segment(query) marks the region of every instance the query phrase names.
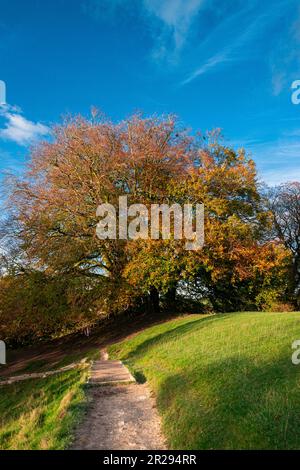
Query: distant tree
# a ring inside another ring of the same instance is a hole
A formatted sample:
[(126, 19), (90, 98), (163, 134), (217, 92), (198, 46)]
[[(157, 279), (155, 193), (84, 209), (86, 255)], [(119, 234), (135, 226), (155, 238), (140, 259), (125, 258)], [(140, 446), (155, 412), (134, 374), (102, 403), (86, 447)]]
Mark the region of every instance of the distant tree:
[(270, 191), (269, 203), (273, 216), (274, 226), (277, 237), (281, 240), (292, 255), (291, 283), (292, 289), (292, 293), (296, 306), (300, 306), (300, 182), (290, 182), (275, 188)]

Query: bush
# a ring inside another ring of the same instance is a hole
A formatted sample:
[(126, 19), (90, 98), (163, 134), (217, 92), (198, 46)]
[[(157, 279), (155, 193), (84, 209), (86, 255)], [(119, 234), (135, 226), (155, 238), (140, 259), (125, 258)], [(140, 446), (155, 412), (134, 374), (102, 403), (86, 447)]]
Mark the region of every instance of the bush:
[(283, 301), (281, 299), (281, 294), (278, 290), (274, 289), (263, 289), (256, 297), (256, 306), (258, 310), (265, 311), (285, 312), (289, 312), (294, 310), (294, 306), (291, 302)]

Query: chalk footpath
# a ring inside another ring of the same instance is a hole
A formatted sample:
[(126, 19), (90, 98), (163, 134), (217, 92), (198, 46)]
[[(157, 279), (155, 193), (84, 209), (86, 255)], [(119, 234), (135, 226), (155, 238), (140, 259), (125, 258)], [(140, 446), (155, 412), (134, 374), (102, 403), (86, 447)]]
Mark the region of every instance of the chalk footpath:
[(134, 450), (158, 450), (166, 448), (163, 436), (161, 432), (161, 425), (160, 418), (157, 412), (155, 401), (146, 384), (137, 384), (127, 368), (119, 361), (108, 361), (106, 352), (102, 351), (100, 360), (92, 364), (89, 384), (94, 385), (89, 388), (88, 393), (89, 406), (85, 418), (76, 432), (72, 449), (102, 450)]

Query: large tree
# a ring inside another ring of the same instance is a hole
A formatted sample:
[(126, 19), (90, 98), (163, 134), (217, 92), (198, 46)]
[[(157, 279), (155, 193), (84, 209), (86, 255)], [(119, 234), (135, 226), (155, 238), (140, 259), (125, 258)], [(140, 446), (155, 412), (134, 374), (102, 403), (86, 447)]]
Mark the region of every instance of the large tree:
[[(156, 118), (145, 119), (135, 116), (117, 126), (107, 121), (88, 121), (80, 117), (69, 120), (54, 129), (52, 142), (43, 142), (33, 150), (28, 170), (24, 177), (10, 180), (11, 188), (10, 207), (13, 214), (13, 238), (19, 238), (18, 245), (24, 259), (30, 260), (31, 268), (42, 270), (52, 274), (65, 274), (96, 279), (103, 288), (98, 307), (98, 313), (106, 313), (117, 308), (128, 308), (138, 298), (145, 295), (138, 286), (131, 286), (122, 275), (130, 256), (125, 240), (99, 240), (96, 235), (97, 220), (96, 211), (98, 204), (109, 202), (117, 206), (119, 196), (128, 195), (128, 204), (135, 203), (168, 202), (168, 188), (185, 173), (193, 158), (191, 140), (183, 130), (179, 132), (173, 118), (160, 119)], [(149, 293), (153, 301), (158, 297), (154, 286), (149, 286)]]
[[(63, 280), (67, 308), (77, 309), (81, 319), (85, 309), (87, 318), (94, 318), (143, 306), (158, 310), (160, 300), (174, 304), (178, 282), (201, 284), (216, 309), (237, 308), (244, 305), (239, 299), (242, 286), (244, 298), (255, 297), (260, 285), (272, 285), (271, 279), (276, 277), (286, 255), (280, 243), (273, 241), (263, 242), (269, 214), (263, 207), (259, 194), (254, 162), (246, 156), (244, 151), (237, 152), (221, 144), (217, 132), (203, 137), (189, 134), (171, 117), (145, 119), (138, 115), (116, 125), (105, 119), (86, 120), (81, 117), (73, 118), (54, 128), (51, 142), (41, 142), (33, 149), (27, 171), (22, 178), (10, 178), (9, 221), (6, 226), (6, 239), (14, 239), (13, 275), (34, 276), (35, 271), (44, 275), (33, 277), (33, 285), (48, 278), (53, 288), (57, 289), (56, 278)], [(128, 204), (142, 203), (149, 207), (153, 203), (164, 204), (205, 203), (205, 248), (197, 251), (186, 251), (185, 240), (100, 240), (96, 234), (97, 217), (96, 210), (99, 204), (108, 202), (117, 207), (119, 196), (128, 195)], [(76, 280), (77, 289), (73, 289), (72, 279)]]
[(242, 149), (237, 152), (221, 143), (218, 131), (206, 135), (201, 139), (194, 139), (197, 157), (187, 169), (184, 177), (169, 189), (169, 196), (172, 201), (196, 203), (203, 202), (205, 207), (205, 244), (202, 250), (186, 251), (183, 243), (174, 240), (155, 243), (141, 241), (136, 248), (136, 252), (126, 267), (126, 274), (135, 286), (142, 278), (144, 288), (152, 284), (167, 295), (172, 292), (178, 282), (196, 283), (209, 299), (214, 309), (221, 310), (233, 310), (255, 306), (256, 298), (262, 288), (275, 291), (283, 282), (288, 254), (280, 241), (273, 239), (265, 241), (271, 223), (270, 214), (264, 207), (260, 194), (255, 165)]

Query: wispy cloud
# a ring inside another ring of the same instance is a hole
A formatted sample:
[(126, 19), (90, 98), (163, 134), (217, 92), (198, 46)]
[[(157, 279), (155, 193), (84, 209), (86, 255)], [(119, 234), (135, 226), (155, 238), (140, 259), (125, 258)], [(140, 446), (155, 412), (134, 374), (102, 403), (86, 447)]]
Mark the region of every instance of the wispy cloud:
[[(202, 64), (188, 74), (185, 79), (181, 81), (179, 85), (183, 86), (188, 84), (200, 76), (222, 65), (247, 59), (247, 51), (246, 47), (250, 45), (256, 40), (264, 34), (267, 29), (278, 19), (281, 13), (281, 2), (271, 7), (267, 6), (264, 10), (259, 13), (254, 7), (257, 2), (253, 2), (249, 5), (245, 4), (245, 8), (231, 14), (226, 17), (207, 37), (204, 43), (202, 43), (199, 49), (199, 55), (205, 58)], [(226, 37), (227, 45), (220, 51), (220, 38)], [(275, 87), (279, 87), (281, 77), (278, 75), (274, 84)], [(205, 53), (205, 49), (212, 50), (211, 55), (207, 57), (207, 53)], [(250, 49), (252, 55), (253, 50)]]
[(300, 170), (298, 166), (293, 168), (288, 168), (283, 172), (282, 168), (269, 169), (261, 170), (260, 173), (262, 180), (270, 186), (276, 186), (287, 182), (300, 181)]
[(192, 24), (201, 8), (205, 2), (205, 0), (144, 0), (144, 5), (149, 14), (154, 16), (161, 21), (162, 30), (158, 41), (160, 44), (155, 52), (157, 57), (162, 57), (168, 53), (178, 53), (184, 45), (186, 41)]
[[(300, 11), (298, 2), (294, 0), (290, 0), (290, 17), (287, 13), (285, 17), (290, 18), (290, 21), (287, 28), (281, 28), (280, 32), (270, 55), (270, 65), (272, 81), (272, 92), (274, 96), (280, 95), (285, 89), (288, 90), (291, 83), (291, 74), (300, 74), (300, 61), (299, 56), (300, 34)], [(294, 76), (294, 78), (298, 78), (298, 76)]]
[(300, 168), (299, 164), (300, 158), (300, 142), (295, 133), (295, 138), (285, 136), (274, 142), (262, 142), (245, 145), (246, 149), (251, 151), (253, 157), (257, 164), (261, 178), (270, 185), (275, 185), (290, 181), (300, 180)]
[(284, 72), (281, 70), (274, 70), (273, 66), (272, 69), (272, 91), (274, 96), (278, 96), (280, 94), (284, 87), (285, 83), (285, 77), (286, 79)]
[(145, 22), (147, 29), (152, 36), (154, 44), (153, 43), (152, 57), (156, 60), (166, 60), (174, 63), (179, 57), (180, 53), (188, 38), (192, 27), (199, 12), (204, 5), (211, 0), (83, 0), (82, 5), (83, 12), (98, 21), (111, 21), (115, 24), (118, 19), (122, 18), (135, 16), (137, 21)]
[(265, 2), (258, 0), (237, 0), (230, 2), (219, 0), (82, 0), (82, 7), (84, 12), (98, 21), (110, 22), (115, 25), (129, 17), (144, 26), (144, 30), (151, 37), (150, 56), (159, 67), (159, 73), (177, 74), (177, 83), (181, 86), (185, 86), (201, 76), (217, 71), (221, 67), (247, 60), (259, 60), (269, 68), (270, 81), (269, 89), (274, 95), (278, 95), (287, 87), (292, 63), (300, 70), (299, 48), (300, 38), (300, 21), (299, 0), (276, 0)]
[(229, 54), (228, 50), (226, 50), (221, 53), (215, 55), (210, 58), (202, 65), (194, 71), (185, 79), (180, 83), (181, 87), (191, 82), (198, 77), (204, 74), (211, 69), (218, 65), (222, 64), (231, 60), (234, 60), (229, 58)]
[(27, 119), (23, 116), (18, 108), (6, 105), (0, 107), (0, 114), (4, 119), (4, 128), (0, 129), (0, 138), (7, 140), (12, 141), (20, 145), (26, 146), (32, 143), (38, 139), (49, 134), (50, 130), (47, 126), (39, 122), (34, 122)]

